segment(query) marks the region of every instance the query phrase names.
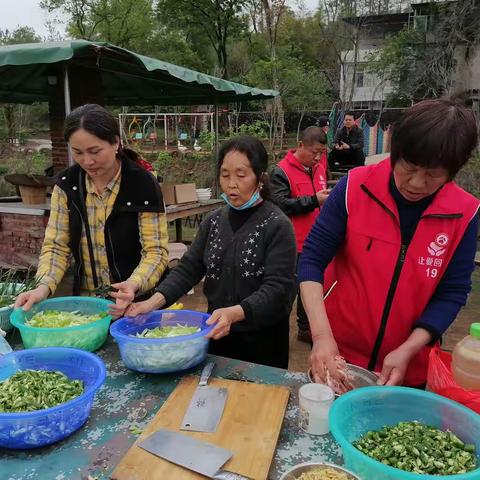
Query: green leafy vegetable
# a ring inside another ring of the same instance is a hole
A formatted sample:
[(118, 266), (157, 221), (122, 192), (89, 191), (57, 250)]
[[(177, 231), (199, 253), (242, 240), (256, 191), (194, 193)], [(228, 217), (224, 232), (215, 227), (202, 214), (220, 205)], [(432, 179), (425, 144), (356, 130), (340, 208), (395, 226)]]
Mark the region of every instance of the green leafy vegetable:
[(19, 281), (18, 277), (18, 273), (16, 269), (5, 270), (0, 271), (0, 308), (11, 305), (19, 294), (37, 287), (39, 282), (40, 281), (28, 273), (26, 281)]
[(135, 336), (139, 338), (166, 338), (185, 335), (189, 335), (197, 333), (201, 330), (199, 327), (191, 327), (178, 324), (175, 326), (168, 326), (158, 327), (151, 329), (144, 329), (143, 331), (131, 336)]
[(365, 454), (385, 464), (405, 471), (433, 475), (449, 475), (465, 473), (476, 468), (475, 451), (474, 445), (466, 444), (450, 431), (445, 432), (435, 427), (425, 425), (419, 422), (401, 422), (396, 425), (382, 428), (378, 431), (369, 431), (354, 443), (355, 447)]
[(37, 370), (25, 370), (17, 372), (3, 382), (0, 382), (0, 412), (10, 413), (35, 411), (52, 407), (68, 401), (78, 396), (83, 393), (83, 383), (79, 380), (70, 380), (67, 376), (60, 372), (45, 371)]
[(61, 328), (84, 325), (97, 321), (107, 316), (106, 311), (98, 314), (86, 315), (81, 314), (77, 311), (70, 312), (60, 311), (54, 311), (49, 310), (43, 311), (37, 313), (24, 323), (30, 327), (51, 328)]

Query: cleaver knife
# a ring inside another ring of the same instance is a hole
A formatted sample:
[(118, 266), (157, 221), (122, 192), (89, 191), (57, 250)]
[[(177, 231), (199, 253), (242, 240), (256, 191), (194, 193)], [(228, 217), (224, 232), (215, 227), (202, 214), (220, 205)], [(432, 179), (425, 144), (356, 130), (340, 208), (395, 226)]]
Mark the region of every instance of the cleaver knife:
[(207, 385), (208, 380), (215, 364), (212, 360), (206, 364), (202, 371), (199, 383), (193, 395), (181, 424), (180, 430), (203, 432), (212, 433), (216, 431), (224, 410), (228, 392), (226, 388), (212, 387)]
[(217, 480), (251, 480), (237, 473), (219, 469), (233, 456), (231, 451), (177, 432), (161, 429), (154, 433), (138, 444), (139, 447), (157, 456), (207, 477)]

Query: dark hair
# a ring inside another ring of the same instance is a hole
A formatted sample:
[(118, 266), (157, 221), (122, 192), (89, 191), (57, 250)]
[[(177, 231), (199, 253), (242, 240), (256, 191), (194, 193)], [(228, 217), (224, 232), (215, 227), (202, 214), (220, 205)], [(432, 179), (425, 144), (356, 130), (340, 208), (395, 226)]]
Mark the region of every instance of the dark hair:
[(306, 145), (312, 145), (315, 143), (327, 144), (327, 138), (325, 133), (320, 127), (314, 126), (310, 126), (301, 132), (299, 137), (299, 141)]
[(225, 157), (228, 153), (236, 151), (245, 154), (249, 160), (258, 182), (262, 182), (263, 185), (260, 191), (262, 198), (268, 199), (270, 195), (270, 186), (267, 172), (268, 164), (268, 154), (262, 142), (256, 138), (251, 136), (238, 136), (227, 141), (222, 144), (218, 153), (217, 162), (217, 177), (220, 178), (220, 170)]
[[(116, 118), (107, 110), (103, 107), (97, 104), (85, 104), (75, 109), (66, 117), (64, 125), (64, 139), (68, 142), (70, 138), (77, 130), (82, 129), (95, 136), (113, 145), (120, 140), (120, 132), (119, 125)], [(136, 152), (128, 148), (123, 148), (120, 144), (117, 156), (122, 159), (127, 158), (135, 163), (140, 157)]]
[(353, 117), (354, 121), (355, 120), (355, 116), (353, 112), (354, 111), (346, 111), (344, 115), (344, 119), (346, 116), (350, 116)]
[(86, 104), (75, 109), (66, 117), (64, 125), (64, 139), (68, 142), (72, 134), (78, 130), (83, 129), (89, 133), (113, 145), (120, 139), (120, 132), (118, 122), (112, 114), (102, 106), (95, 104)]
[(329, 126), (329, 121), (328, 117), (324, 116), (320, 116), (322, 117), (319, 117), (316, 123), (318, 127), (323, 128), (321, 127)]
[(408, 162), (424, 168), (445, 168), (449, 174), (449, 179), (453, 179), (458, 172), (468, 160), (477, 145), (478, 135), (475, 117), (471, 109), (467, 108), (461, 101), (454, 101), (447, 99), (433, 99), (420, 102), (409, 108), (401, 118), (394, 124), (391, 139), (391, 159), (392, 167), (402, 159)]

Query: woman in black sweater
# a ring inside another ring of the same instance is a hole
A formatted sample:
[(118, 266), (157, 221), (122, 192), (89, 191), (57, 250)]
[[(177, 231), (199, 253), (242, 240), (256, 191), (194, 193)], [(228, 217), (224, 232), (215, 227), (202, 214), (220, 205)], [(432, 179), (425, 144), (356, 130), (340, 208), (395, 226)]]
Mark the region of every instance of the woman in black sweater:
[(133, 316), (151, 311), (172, 304), (205, 277), (204, 290), (211, 316), (207, 323), (216, 325), (209, 335), (214, 341), (210, 342), (209, 353), (282, 368), (288, 368), (289, 330), (289, 316), (295, 293), (295, 276), (296, 249), (294, 234), (290, 221), (279, 208), (266, 199), (268, 191), (267, 178), (267, 153), (262, 143), (253, 137), (237, 137), (223, 144), (218, 157), (217, 172), (224, 199), (227, 205), (211, 213), (201, 224), (193, 243), (178, 265), (157, 288), (157, 292), (147, 301), (131, 304), (126, 315)]

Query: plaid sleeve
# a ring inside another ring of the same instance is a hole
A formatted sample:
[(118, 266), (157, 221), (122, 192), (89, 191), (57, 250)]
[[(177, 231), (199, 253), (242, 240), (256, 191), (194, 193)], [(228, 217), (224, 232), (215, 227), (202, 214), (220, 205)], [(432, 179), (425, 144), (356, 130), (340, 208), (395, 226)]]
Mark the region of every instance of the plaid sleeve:
[(53, 190), (51, 200), (50, 217), (46, 228), (44, 240), (42, 247), (36, 276), (40, 279), (40, 283), (47, 285), (53, 295), (56, 288), (62, 279), (68, 266), (70, 254), (69, 241), (69, 218), (66, 194), (56, 185)]
[(165, 213), (147, 212), (143, 212), (139, 214), (139, 227), (140, 241), (142, 246), (141, 259), (139, 264), (132, 274), (129, 279), (140, 285), (139, 293), (144, 293), (154, 288), (158, 283), (168, 263), (168, 233), (166, 217)]

